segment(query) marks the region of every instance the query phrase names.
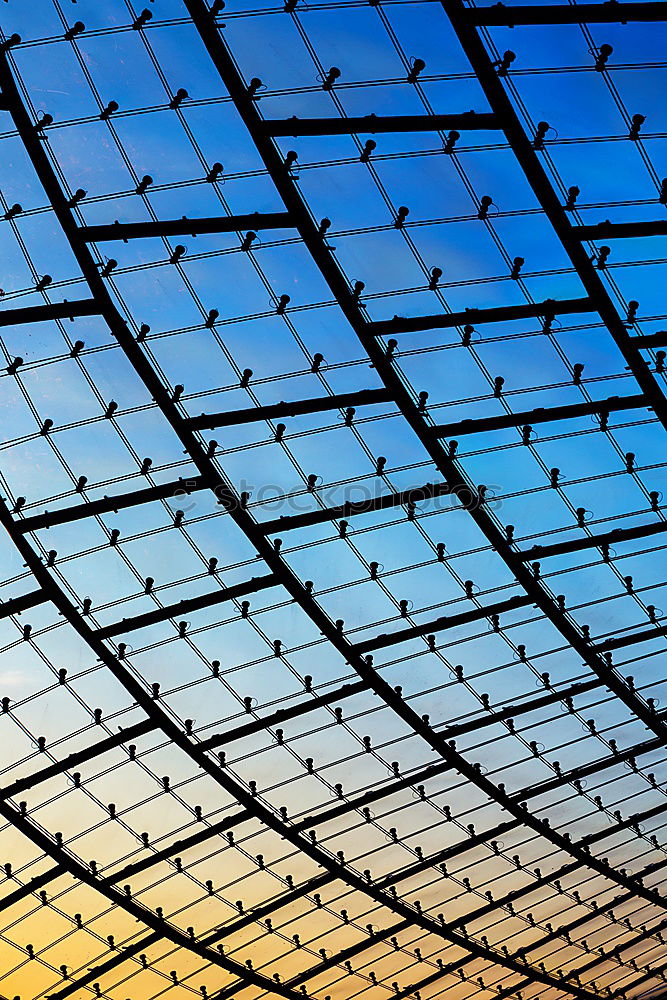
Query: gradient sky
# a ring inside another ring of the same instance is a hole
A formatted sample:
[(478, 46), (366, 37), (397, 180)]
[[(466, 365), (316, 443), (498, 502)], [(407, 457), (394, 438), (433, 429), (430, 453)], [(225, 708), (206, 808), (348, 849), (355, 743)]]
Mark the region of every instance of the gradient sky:
[[(532, 605), (502, 614), (500, 632), (485, 619), (437, 633), (434, 650), (420, 637), (376, 651), (373, 666), (440, 735), (479, 718), (487, 723), (456, 738), (457, 749), (492, 781), (526, 793), (558, 774), (637, 744), (637, 769), (618, 762), (575, 788), (571, 783), (530, 800), (529, 809), (575, 841), (608, 828), (594, 852), (609, 862), (606, 875), (579, 868), (553, 884), (569, 855), (526, 826), (467, 851), (447, 868), (404, 873), (420, 859), (508, 820), (510, 814), (453, 769), (379, 799), (369, 823), (359, 810), (317, 821), (338, 800), (381, 786), (439, 760), (431, 747), (369, 689), (267, 731), (222, 743), (228, 775), (245, 793), (255, 781), (262, 807), (295, 820), (312, 816), (320, 846), (376, 880), (396, 872), (398, 897), (449, 923), (536, 880), (536, 866), (553, 880), (465, 924), (470, 938), (501, 958), (526, 948), (532, 965), (568, 975), (592, 960), (588, 950), (624, 945), (621, 963), (603, 958), (580, 981), (635, 996), (656, 995), (665, 985), (646, 971), (666, 961), (659, 936), (633, 943), (642, 926), (659, 929), (664, 907), (643, 897), (618, 904), (614, 919), (593, 912), (622, 892), (613, 873), (665, 862), (662, 813), (633, 829), (611, 830), (618, 818), (665, 805), (663, 751), (628, 707), (604, 686), (522, 715), (511, 729), (488, 714), (544, 694), (543, 672), (557, 690), (596, 676)], [(117, 0), (8, 0), (0, 21), (4, 36), (22, 35), (10, 58), (31, 116), (52, 115), (44, 143), (65, 192), (86, 191), (74, 214), (79, 225), (283, 211), (282, 201), (181, 0), (153, 0), (145, 30), (132, 30), (142, 7)], [(358, 159), (369, 135), (278, 139), (279, 149), (299, 153), (294, 180), (315, 220), (331, 219), (326, 241), (349, 282), (363, 281), (363, 316), (369, 321), (583, 296), (583, 286), (500, 130), (462, 132), (452, 157), (437, 131), (379, 135), (369, 164)], [(378, 387), (383, 383), (295, 229), (260, 232), (248, 253), (241, 233), (105, 242), (91, 248), (98, 264), (117, 261), (106, 284), (132, 331), (151, 326), (142, 348), (170, 391), (180, 384), (183, 417)], [(198, 474), (197, 469), (101, 316), (2, 327), (0, 491), (11, 509), (22, 496), (21, 517)], [(245, 911), (324, 871), (312, 858), (253, 818), (184, 852), (181, 872), (167, 859), (128, 880), (135, 900), (199, 937), (227, 923), (226, 955), (282, 982), (312, 968), (308, 995), (345, 1000), (365, 991), (393, 997), (467, 951), (414, 923), (344, 964), (316, 973), (321, 949), (337, 953), (401, 918), (338, 878), (321, 889), (277, 910), (272, 934), (263, 922), (235, 929), (240, 900)], [(539, 120), (550, 123), (542, 162), (559, 197), (579, 186), (578, 224), (663, 219), (658, 193), (666, 170), (665, 24), (494, 29), (484, 38), (494, 59), (510, 48), (517, 55), (505, 84), (529, 136)], [(259, 109), (264, 118), (487, 112), (488, 102), (439, 2), (297, 4), (296, 12), (229, 1), (220, 30), (245, 79), (261, 78)], [(449, 496), (420, 503), (412, 521), (403, 507), (351, 517), (346, 539), (335, 522), (280, 533), (283, 559), (353, 643), (524, 593), (468, 512)], [(179, 637), (179, 617), (108, 640), (127, 642), (126, 668), (145, 688), (160, 683), (160, 710), (198, 740), (231, 730), (257, 717), (307, 700), (304, 678), (322, 695), (358, 675), (280, 585), (250, 596), (250, 617), (234, 602), (187, 614), (187, 637)], [(591, 416), (537, 426), (528, 448), (515, 428), (459, 437), (459, 465), (472, 484), (486, 484), (493, 523), (513, 526), (520, 547), (582, 537), (577, 507), (593, 533), (664, 520), (664, 428), (647, 406), (611, 415), (607, 434)], [(208, 490), (27, 534), (61, 590), (79, 607), (90, 597), (95, 628), (268, 572), (256, 549)], [(549, 332), (538, 318), (479, 326), (468, 349), (458, 328), (400, 335), (395, 364), (412, 395), (428, 392), (428, 424), (637, 393), (636, 379), (596, 312), (557, 317)], [(394, 402), (358, 407), (351, 428), (339, 410), (287, 419), (283, 442), (273, 420), (202, 432), (216, 465), (258, 522), (441, 481), (440, 473)], [(158, 731), (136, 738), (136, 760), (122, 746), (77, 768), (81, 785), (62, 773), (9, 800), (26, 802), (31, 824), (63, 839), (76, 863), (112, 873), (237, 811), (237, 798)], [(12, 708), (0, 718), (2, 787), (146, 717), (142, 708), (49, 602), (1, 621), (0, 691)], [(70, 874), (60, 874), (45, 890), (0, 911), (0, 996), (50, 997), (115, 954), (109, 947), (149, 935), (136, 918)], [(91, 294), (8, 113), (1, 111), (0, 217), (17, 203), (21, 211), (0, 223), (2, 309), (84, 298)], [(660, 535), (614, 546), (609, 564), (595, 548), (543, 561), (544, 584), (596, 641), (643, 629), (667, 610)], [(230, 973), (163, 939), (98, 979), (101, 995), (119, 1000), (210, 995), (261, 996)], [(638, 299), (637, 335), (664, 328), (665, 238), (615, 240), (602, 278), (621, 316)], [(422, 997), (496, 995), (521, 977), (484, 957), (419, 989)], [(615, 653), (616, 668), (643, 697), (664, 701), (664, 635)], [(1, 884), (7, 894), (54, 865), (28, 837), (3, 820), (0, 857), (16, 875)], [(35, 588), (25, 559), (5, 532), (0, 539), (3, 602)], [(585, 915), (581, 929), (539, 946), (541, 936)], [(595, 72), (596, 46), (612, 44), (607, 73)], [(535, 982), (519, 988), (526, 999), (561, 992)], [(630, 117), (644, 114), (641, 143), (628, 139)], [(405, 79), (415, 57), (427, 63), (416, 86)], [(476, 217), (483, 194), (493, 199), (488, 221)], [(321, 81), (333, 65), (341, 75), (329, 93)], [(393, 226), (398, 206), (410, 208), (404, 229)], [(77, 19), (86, 26), (72, 41), (62, 36)], [(509, 277), (515, 257), (525, 258), (519, 281)], [(216, 161), (225, 168), (215, 184), (205, 179)], [(188, 94), (176, 110), (168, 105), (180, 87)], [(662, 892), (660, 868), (644, 882)], [(432, 268), (442, 269), (437, 289), (428, 288)], [(119, 107), (106, 121), (99, 114), (111, 100)], [(286, 314), (276, 314), (280, 295), (290, 296)], [(169, 262), (179, 241), (186, 254)]]

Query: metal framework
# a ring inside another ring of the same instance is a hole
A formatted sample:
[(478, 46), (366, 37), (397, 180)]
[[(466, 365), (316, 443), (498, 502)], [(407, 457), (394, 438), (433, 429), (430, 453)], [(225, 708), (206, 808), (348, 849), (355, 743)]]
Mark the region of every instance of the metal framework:
[(0, 834), (5, 877), (0, 898), (0, 998), (217, 998), (514, 998), (663, 996), (667, 982), (666, 787), (664, 557), (667, 406), (661, 238), (667, 237), (663, 107), (651, 102), (664, 77), (667, 3), (473, 4), (456, 0), (327, 0), (241, 8), (210, 0), (44, 1), (34, 7), (10, 0), (0, 22), (2, 329)]

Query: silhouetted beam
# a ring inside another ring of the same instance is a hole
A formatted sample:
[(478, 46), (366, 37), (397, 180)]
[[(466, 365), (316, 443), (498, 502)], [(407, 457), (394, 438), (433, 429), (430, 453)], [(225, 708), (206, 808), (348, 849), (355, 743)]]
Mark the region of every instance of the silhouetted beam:
[[(392, 936), (411, 926), (411, 920), (403, 919), (393, 924), (374, 931), (371, 937), (365, 937), (333, 954), (323, 955), (321, 960), (287, 980), (291, 988), (296, 988), (329, 969), (342, 966), (353, 958), (364, 952), (375, 944), (385, 941)], [(233, 987), (228, 987), (219, 993), (216, 1000), (224, 1000), (228, 997), (232, 997), (234, 993)]]
[(0, 603), (0, 619), (8, 617), (14, 614), (19, 614), (23, 611), (46, 602), (48, 598), (42, 590), (36, 590)]
[(277, 418), (294, 416), (359, 406), (390, 402), (392, 398), (388, 390), (382, 388), (292, 401), (247, 408), (232, 411), (212, 413), (189, 418), (188, 423), (194, 429), (211, 429), (223, 426), (231, 426)]
[(84, 299), (82, 300), (66, 301), (25, 307), (0, 310), (0, 327), (33, 323), (62, 318), (73, 318), (79, 316), (89, 316), (99, 314), (100, 308), (94, 299)]
[(513, 427), (525, 424), (534, 424), (573, 418), (588, 415), (613, 412), (642, 407), (648, 405), (641, 394), (624, 397), (611, 397), (605, 400), (557, 406), (549, 408), (543, 407), (490, 417), (462, 420), (462, 421), (436, 425), (430, 432), (439, 437), (447, 437), (453, 435), (462, 435)]
[(110, 885), (122, 881), (147, 870), (156, 865), (208, 840), (250, 818), (252, 814), (247, 810), (243, 809), (236, 813), (201, 829), (196, 833), (173, 842), (167, 847), (161, 848), (143, 859), (130, 863), (119, 869), (103, 876), (103, 881)]
[(96, 638), (107, 639), (134, 630), (152, 625), (193, 611), (197, 611), (278, 585), (278, 581), (272, 573), (210, 593), (187, 599), (132, 617), (128, 618), (96, 630)]
[(527, 595), (518, 595), (507, 600), (447, 617), (443, 616), (425, 623), (386, 634), (381, 634), (374, 638), (355, 644), (354, 648), (357, 653), (365, 653), (396, 644), (430, 633), (453, 628), (460, 625), (488, 618), (493, 615), (532, 605), (534, 601)]
[(121, 223), (117, 221), (111, 224), (82, 227), (79, 231), (84, 242), (95, 242), (111, 240), (122, 240), (179, 235), (213, 234), (246, 230), (257, 230), (282, 229), (291, 227), (290, 215), (286, 212), (261, 213), (257, 212), (235, 216), (199, 218), (193, 219), (185, 217), (178, 219), (129, 223)]
[(30, 775), (16, 780), (10, 784), (0, 789), (0, 799), (4, 800), (17, 795), (29, 789), (42, 782), (59, 775), (72, 768), (97, 757), (124, 744), (128, 741), (139, 737), (158, 728), (154, 720), (146, 719), (141, 722), (127, 728), (80, 751), (72, 753), (58, 761)]
[(663, 220), (648, 221), (644, 222), (613, 223), (608, 220), (597, 224), (577, 226), (573, 227), (573, 235), (582, 240), (588, 240), (662, 236), (667, 235), (667, 221)]
[(649, 537), (667, 531), (667, 522), (661, 521), (624, 529), (618, 528), (607, 532), (566, 541), (542, 545), (535, 545), (528, 550), (517, 553), (518, 557), (525, 561), (560, 555), (585, 550), (591, 548), (601, 548), (625, 541)]
[(203, 939), (203, 942), (210, 946), (248, 926), (313, 893), (336, 880), (336, 875), (326, 870), (324, 873), (311, 878), (304, 882), (297, 888), (274, 897), (260, 905), (254, 907), (238, 919), (225, 924)]
[(409, 503), (414, 503), (452, 493), (447, 483), (429, 484), (400, 492), (360, 501), (349, 501), (331, 508), (309, 512), (297, 515), (285, 516), (259, 523), (259, 528), (266, 534), (309, 526), (341, 518), (346, 518), (366, 513), (389, 509)]
[(632, 343), (641, 348), (658, 347), (667, 346), (667, 331), (657, 331), (656, 333), (648, 335), (642, 335), (632, 338)]
[(493, 114), (470, 111), (460, 114), (385, 116), (370, 115), (361, 117), (335, 118), (292, 118), (276, 120), (264, 120), (260, 127), (266, 136), (302, 136), (395, 133), (434, 131), (443, 131), (465, 129), (485, 130), (498, 128), (497, 119)]
[(59, 864), (54, 867), (38, 875), (22, 886), (20, 886), (0, 899), (0, 913), (36, 892), (54, 880), (62, 874), (63, 870)]
[(654, 752), (664, 746), (664, 741), (658, 737), (631, 746), (623, 750), (575, 767), (561, 773), (556, 777), (532, 784), (514, 792), (510, 796), (511, 800), (521, 801), (541, 796), (564, 785), (599, 773), (637, 757)]
[(180, 479), (135, 491), (79, 504), (50, 512), (46, 511), (42, 514), (28, 516), (16, 522), (16, 528), (24, 533), (120, 510), (161, 499), (175, 499), (180, 496), (209, 488), (202, 476), (195, 475), (186, 480)]
[(199, 745), (200, 749), (207, 750), (220, 745), (225, 745), (250, 735), (264, 730), (268, 727), (280, 724), (320, 708), (345, 699), (368, 689), (367, 682), (359, 681), (313, 698), (286, 709), (280, 709), (270, 715), (239, 726), (233, 729), (210, 737), (201, 741)]
[(651, 628), (645, 629), (638, 632), (605, 640), (599, 643), (595, 643), (594, 647), (597, 651), (604, 652), (626, 647), (656, 638), (667, 635), (667, 625), (659, 626), (657, 625)]
[(360, 795), (347, 797), (344, 801), (321, 812), (310, 815), (293, 823), (292, 828), (297, 831), (308, 830), (354, 811), (358, 811), (365, 807), (399, 792), (407, 788), (414, 788), (419, 783), (439, 775), (452, 769), (452, 765), (446, 762), (439, 762), (415, 771), (411, 771), (409, 775), (389, 782)]
[(619, 23), (661, 21), (667, 20), (667, 8), (664, 2), (630, 2), (626, 3), (606, 2), (604, 3), (581, 3), (571, 6), (560, 4), (546, 4), (519, 6), (504, 5), (500, 3), (466, 10), (466, 16), (473, 24), (483, 26), (506, 26), (599, 23)]
[(425, 316), (405, 317), (394, 316), (393, 319), (368, 323), (369, 333), (378, 336), (416, 332), (460, 326), (509, 321), (536, 317), (553, 318), (560, 315), (594, 311), (590, 298), (585, 297), (568, 300), (546, 300), (540, 303), (486, 308), (482, 309), (472, 308), (463, 311)]

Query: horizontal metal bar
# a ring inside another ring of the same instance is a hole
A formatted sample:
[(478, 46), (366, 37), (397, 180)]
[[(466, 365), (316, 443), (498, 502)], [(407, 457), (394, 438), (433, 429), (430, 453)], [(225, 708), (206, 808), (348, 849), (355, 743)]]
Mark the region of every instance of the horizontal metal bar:
[(656, 220), (641, 222), (614, 223), (607, 220), (593, 225), (584, 225), (573, 227), (572, 234), (582, 240), (588, 240), (662, 236), (667, 235), (667, 220)]
[[(330, 884), (336, 880), (336, 876), (328, 870), (321, 874), (310, 878), (294, 889), (288, 892), (284, 892), (245, 912), (243, 916), (234, 921), (223, 925), (201, 940), (209, 946), (235, 934), (240, 930), (280, 910)], [(217, 1000), (220, 994), (214, 994)]]
[(393, 398), (387, 389), (381, 388), (299, 400), (287, 402), (281, 402), (264, 406), (245, 408), (233, 411), (211, 413), (189, 418), (188, 423), (193, 429), (212, 429), (216, 427), (237, 425), (264, 420), (301, 415), (358, 406), (390, 402)]
[(272, 534), (278, 531), (285, 531), (326, 522), (341, 518), (346, 518), (366, 513), (389, 509), (409, 503), (415, 503), (442, 495), (451, 494), (451, 488), (445, 483), (429, 484), (400, 492), (360, 501), (348, 501), (335, 507), (289, 516), (285, 516), (259, 523), (260, 529), (266, 534)]
[(488, 113), (479, 113), (471, 111), (460, 114), (384, 116), (369, 115), (358, 117), (336, 118), (331, 117), (319, 118), (299, 118), (295, 116), (287, 119), (263, 120), (260, 127), (265, 135), (294, 137), (301, 136), (396, 133), (432, 131), (495, 129), (499, 127), (495, 115)]
[(235, 826), (252, 816), (245, 808), (231, 815), (206, 827), (194, 834), (172, 843), (167, 847), (161, 848), (142, 859), (128, 864), (114, 872), (103, 875), (103, 881), (110, 886), (147, 870), (154, 866), (206, 841)]
[(121, 223), (117, 221), (111, 224), (80, 227), (79, 233), (84, 242), (97, 242), (111, 240), (122, 240), (179, 235), (217, 234), (217, 233), (290, 228), (292, 224), (288, 212), (260, 213), (260, 212), (225, 217), (187, 218), (129, 223)]
[(484, 418), (468, 419), (447, 424), (439, 424), (430, 429), (431, 433), (438, 437), (447, 437), (453, 435), (462, 435), (513, 427), (518, 425), (542, 423), (601, 413), (607, 413), (648, 406), (644, 397), (640, 394), (624, 397), (614, 396), (604, 400), (549, 407), (544, 407)]
[(321, 825), (348, 813), (362, 808), (410, 787), (414, 787), (419, 783), (441, 774), (452, 769), (452, 765), (447, 762), (441, 761), (423, 768), (397, 780), (387, 782), (379, 787), (354, 797), (350, 797), (338, 804), (324, 810), (318, 814), (310, 815), (292, 824), (292, 829), (299, 831), (310, 829)]
[(95, 634), (98, 639), (105, 639), (171, 619), (177, 616), (206, 608), (278, 585), (278, 580), (272, 573), (261, 577), (256, 577), (242, 583), (168, 605), (143, 614), (128, 618), (96, 630)]
[(353, 649), (358, 653), (365, 653), (400, 643), (433, 632), (441, 631), (486, 618), (494, 614), (500, 615), (502, 613), (534, 604), (534, 600), (527, 595), (518, 595), (504, 601), (451, 616), (442, 616), (425, 623), (386, 634), (381, 634), (374, 638), (355, 644)]
[(137, 738), (158, 728), (156, 723), (150, 719), (146, 719), (141, 722), (127, 728), (80, 751), (70, 754), (58, 761), (28, 776), (18, 779), (0, 790), (0, 800), (4, 800), (21, 793), (44, 781), (61, 774), (71, 768), (93, 759), (125, 743), (129, 740)]
[(606, 532), (571, 540), (543, 545), (534, 545), (531, 549), (516, 553), (520, 558), (527, 561), (575, 552), (591, 548), (598, 548), (626, 541), (648, 537), (667, 531), (667, 522), (661, 521), (624, 529), (619, 528)]
[(17, 888), (0, 899), (0, 913), (36, 892), (54, 880), (62, 874), (64, 869), (59, 865), (57, 865), (38, 875), (23, 885)]
[(654, 738), (647, 741), (630, 746), (614, 754), (610, 754), (606, 756), (563, 772), (556, 777), (536, 783), (515, 792), (510, 796), (513, 801), (520, 801), (538, 797), (558, 788), (564, 784), (585, 778), (601, 772), (640, 756), (651, 753), (664, 746), (665, 741), (660, 738)]
[(612, 2), (596, 3), (579, 3), (574, 6), (559, 4), (546, 4), (519, 6), (514, 6), (497, 3), (491, 6), (483, 6), (472, 9), (466, 9), (465, 16), (472, 24), (482, 26), (506, 26), (596, 23), (619, 23), (661, 21), (667, 20), (667, 8), (664, 2), (635, 2), (621, 3), (612, 0)]
[[(460, 969), (472, 962), (470, 955), (449, 963), (441, 965), (435, 972), (431, 973), (424, 977), (413, 982), (405, 988), (401, 989), (396, 988), (392, 995), (392, 1000), (406, 1000), (413, 997), (427, 987), (444, 978), (451, 976)], [(530, 979), (525, 980), (519, 980), (518, 985), (512, 987), (512, 993), (525, 982), (531, 983)]]
[(559, 315), (588, 312), (593, 311), (593, 304), (588, 296), (574, 299), (562, 300), (548, 299), (540, 303), (479, 309), (473, 308), (455, 312), (424, 316), (406, 317), (395, 316), (389, 320), (376, 321), (368, 324), (368, 331), (375, 336), (381, 336), (422, 331), (496, 322), (501, 322), (536, 317), (552, 318)]
[(667, 625), (658, 626), (658, 625), (634, 633), (605, 640), (599, 643), (594, 643), (594, 648), (600, 652), (605, 652), (623, 648), (656, 638), (667, 635)]
[(99, 315), (100, 311), (99, 305), (92, 299), (88, 299), (48, 303), (36, 306), (29, 306), (0, 310), (0, 327), (46, 321), (62, 318), (72, 319), (79, 316)]
[(317, 696), (286, 709), (280, 709), (269, 715), (200, 741), (199, 749), (207, 750), (220, 745), (226, 745), (255, 733), (298, 717), (320, 708), (342, 700), (367, 690), (369, 685), (363, 681), (358, 681), (322, 695)]
[(42, 514), (28, 516), (15, 522), (17, 529), (24, 533), (75, 521), (136, 506), (157, 500), (172, 498), (207, 489), (208, 485), (202, 476), (195, 475), (186, 480), (180, 478), (176, 480), (127, 493), (87, 502), (53, 511), (46, 511)]
[(46, 602), (48, 599), (43, 590), (35, 590), (0, 603), (0, 619), (8, 617), (14, 614), (19, 614), (23, 611)]
[(658, 331), (653, 334), (637, 336), (632, 338), (632, 344), (637, 346), (639, 348), (662, 347), (667, 346), (667, 331)]
[[(270, 715), (261, 718), (201, 741), (200, 747), (207, 750), (222, 744), (226, 745), (247, 736), (304, 715), (330, 704), (341, 701), (369, 689), (365, 681), (358, 681), (296, 705), (288, 709), (280, 709)], [(443, 737), (449, 739), (493, 725), (507, 718), (519, 716), (561, 701), (568, 696), (573, 697), (599, 688), (602, 682), (596, 679), (583, 683), (579, 683), (519, 705), (510, 705), (490, 715), (447, 728)]]

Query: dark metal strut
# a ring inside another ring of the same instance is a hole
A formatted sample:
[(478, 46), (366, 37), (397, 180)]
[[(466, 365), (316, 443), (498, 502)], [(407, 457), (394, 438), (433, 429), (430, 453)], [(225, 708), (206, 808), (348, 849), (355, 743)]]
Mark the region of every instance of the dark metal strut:
[(262, 119), (259, 127), (264, 135), (273, 137), (286, 136), (296, 137), (301, 136), (341, 135), (362, 133), (367, 134), (432, 131), (443, 131), (463, 129), (486, 130), (499, 128), (494, 114), (470, 112), (460, 114), (391, 116), (383, 117), (372, 114), (362, 117), (332, 118), (290, 118), (279, 120)]
[(260, 230), (285, 229), (291, 226), (289, 214), (284, 212), (264, 213), (257, 212), (243, 215), (200, 218), (188, 218), (130, 223), (115, 222), (111, 224), (80, 227), (81, 238), (86, 242), (98, 242), (116, 240), (127, 241), (131, 239), (183, 235), (213, 234), (239, 232), (247, 229)]
[(620, 23), (662, 21), (667, 20), (667, 9), (664, 2), (619, 2), (611, 0), (611, 2), (593, 3), (578, 3), (574, 5), (544, 3), (521, 6), (507, 5), (501, 3), (473, 8), (467, 8), (464, 16), (470, 24), (482, 26), (500, 26), (543, 25), (599, 23)]

